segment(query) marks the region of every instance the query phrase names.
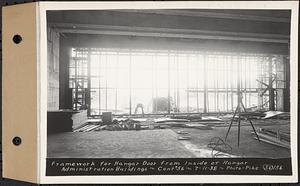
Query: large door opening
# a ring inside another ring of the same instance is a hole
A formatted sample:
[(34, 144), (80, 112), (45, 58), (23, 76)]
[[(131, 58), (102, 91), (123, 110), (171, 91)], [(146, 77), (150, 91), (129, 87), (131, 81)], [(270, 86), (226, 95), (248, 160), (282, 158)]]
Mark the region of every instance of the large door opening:
[[(273, 105), (275, 110), (282, 105), (277, 99), (277, 94), (281, 93), (285, 87), (285, 67), (283, 56), (279, 55), (256, 54), (216, 52), (144, 50), (89, 48), (73, 48), (69, 66), (69, 86), (72, 90), (73, 110), (88, 109), (89, 116), (95, 116), (100, 115), (104, 112), (112, 112), (116, 115), (153, 114), (186, 113), (202, 113), (233, 112), (237, 104), (237, 85), (239, 82), (243, 95), (243, 101), (247, 109), (263, 109), (267, 110)], [(270, 102), (270, 93), (274, 98)], [(241, 73), (238, 79), (238, 71)]]

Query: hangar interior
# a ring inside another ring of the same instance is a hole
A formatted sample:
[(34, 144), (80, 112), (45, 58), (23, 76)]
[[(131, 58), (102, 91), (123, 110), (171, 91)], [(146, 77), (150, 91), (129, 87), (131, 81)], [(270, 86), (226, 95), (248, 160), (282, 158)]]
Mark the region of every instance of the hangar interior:
[(216, 157), (268, 157), (273, 158), (290, 157), (290, 63), (289, 54), (290, 32), (290, 12), (281, 10), (221, 10), (183, 9), (129, 10), (118, 10), (76, 11), (47, 11), (47, 21), (48, 69), (47, 73), (48, 103), (47, 107), (48, 157), (144, 158)]

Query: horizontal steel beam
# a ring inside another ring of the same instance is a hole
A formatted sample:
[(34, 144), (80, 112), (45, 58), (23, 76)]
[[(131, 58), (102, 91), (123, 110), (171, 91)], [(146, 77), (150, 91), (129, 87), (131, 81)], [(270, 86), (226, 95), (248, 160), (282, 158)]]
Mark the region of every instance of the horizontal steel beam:
[(213, 18), (226, 19), (243, 20), (256, 21), (269, 22), (290, 23), (290, 19), (289, 18), (277, 17), (273, 17), (257, 15), (241, 14), (217, 12), (210, 12), (198, 10), (199, 11), (179, 10), (161, 10), (158, 9), (154, 10), (116, 10), (117, 12), (136, 13), (153, 14), (164, 15), (181, 16), (200, 17)]
[(63, 23), (50, 23), (49, 25), (57, 30), (62, 33), (69, 33), (92, 34), (115, 35), (133, 36), (152, 37), (177, 38), (197, 39), (220, 40), (243, 41), (261, 42), (278, 43), (289, 43), (289, 36), (280, 34), (274, 34), (252, 33), (231, 32), (221, 31), (199, 30), (186, 29), (164, 28), (140, 27), (126, 26), (104, 25), (81, 24)]

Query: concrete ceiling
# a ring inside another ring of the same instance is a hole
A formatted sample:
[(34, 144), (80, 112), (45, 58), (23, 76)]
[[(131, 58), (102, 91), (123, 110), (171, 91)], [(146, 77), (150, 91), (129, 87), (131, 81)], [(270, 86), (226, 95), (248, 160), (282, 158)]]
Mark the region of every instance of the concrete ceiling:
[(108, 35), (135, 36), (152, 37), (177, 38), (196, 39), (219, 40), (259, 42), (276, 43), (288, 43), (290, 31), (290, 12), (278, 10), (198, 10), (194, 9), (184, 10), (109, 10), (87, 11), (49, 11), (47, 14), (48, 25), (63, 33), (91, 34)]

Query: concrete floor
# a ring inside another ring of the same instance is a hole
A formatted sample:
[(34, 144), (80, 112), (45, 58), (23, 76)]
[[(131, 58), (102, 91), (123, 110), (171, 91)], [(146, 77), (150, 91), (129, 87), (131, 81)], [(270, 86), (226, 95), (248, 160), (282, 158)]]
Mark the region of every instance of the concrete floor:
[[(238, 136), (238, 131), (236, 126), (232, 127), (228, 136), (226, 143), (232, 147), (232, 155), (240, 157), (244, 157), (269, 158), (282, 158), (291, 157), (290, 150), (280, 147), (268, 144), (254, 139), (251, 134), (252, 128), (248, 125), (241, 125), (241, 132), (240, 143), (239, 148), (237, 144)], [(224, 140), (228, 127), (217, 127), (212, 130), (197, 130), (188, 128), (186, 129), (172, 129), (175, 131), (181, 130), (189, 132), (192, 137), (190, 143), (194, 145), (194, 148), (202, 149), (207, 148), (207, 145), (213, 137), (219, 137)], [(264, 128), (270, 128), (275, 129), (286, 128), (286, 126), (279, 125), (277, 126), (264, 126)]]
[(195, 156), (190, 152), (177, 140), (177, 136), (172, 130), (166, 129), (161, 130), (156, 130), (125, 131), (109, 131), (87, 132), (73, 132), (56, 134), (48, 136), (48, 157), (73, 158), (191, 158)]
[[(126, 131), (104, 131), (106, 130), (95, 132), (73, 132), (56, 134), (48, 136), (48, 157), (87, 158), (178, 158), (207, 157), (212, 157), (211, 150), (207, 145), (213, 137), (219, 137), (224, 139), (228, 127), (216, 127), (212, 130), (202, 130), (190, 128), (154, 129), (156, 130)], [(251, 134), (251, 128), (247, 123), (243, 123), (241, 130), (241, 140), (239, 148), (237, 146), (237, 127), (233, 126), (230, 132), (226, 143), (232, 147), (232, 155), (240, 157), (280, 158), (290, 157), (290, 150), (254, 140)], [(192, 136), (191, 140), (186, 140), (182, 141), (177, 139), (179, 130), (182, 131), (187, 131)], [(287, 125), (271, 125), (262, 127), (267, 128), (278, 129), (281, 128), (287, 128)]]

